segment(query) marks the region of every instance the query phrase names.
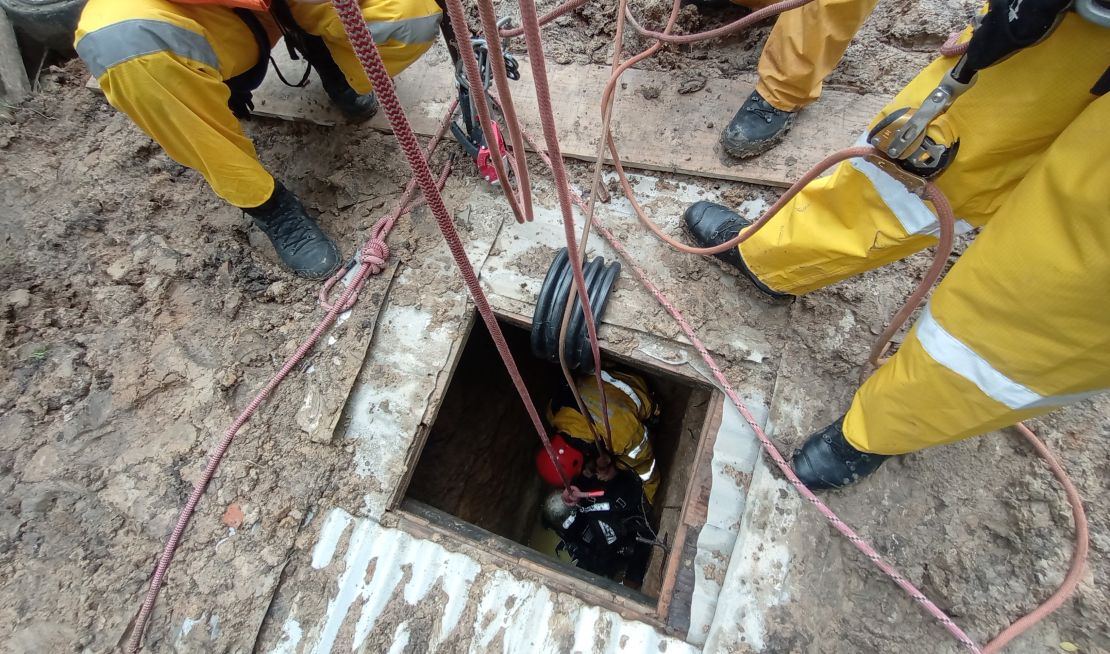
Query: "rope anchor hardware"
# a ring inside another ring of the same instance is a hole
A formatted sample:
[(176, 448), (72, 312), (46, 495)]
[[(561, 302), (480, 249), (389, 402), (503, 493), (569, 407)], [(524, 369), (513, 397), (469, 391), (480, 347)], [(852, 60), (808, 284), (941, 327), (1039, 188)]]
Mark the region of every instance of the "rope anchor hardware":
[[(486, 39), (474, 36), (470, 40), (471, 47), (477, 60), (482, 89), (478, 90), (472, 88), (467, 78), (464, 63), (459, 56), (454, 62), (459, 111), (461, 122), (452, 122), (451, 131), (455, 138), (475, 163), (480, 177), (492, 185), (499, 185), (501, 181), (492, 158), (497, 157), (502, 161), (507, 172), (511, 175), (507, 148), (499, 124), (491, 122), (492, 134), (485, 134), (477, 117), (479, 112), (474, 99), (474, 93), (483, 93), (492, 107), (494, 103), (489, 91), (493, 80), (493, 70), (489, 45)], [(517, 59), (507, 51), (507, 37), (500, 41), (507, 78), (516, 82), (520, 77)], [(507, 28), (511, 23), (511, 19), (507, 17), (497, 20), (498, 29)]]

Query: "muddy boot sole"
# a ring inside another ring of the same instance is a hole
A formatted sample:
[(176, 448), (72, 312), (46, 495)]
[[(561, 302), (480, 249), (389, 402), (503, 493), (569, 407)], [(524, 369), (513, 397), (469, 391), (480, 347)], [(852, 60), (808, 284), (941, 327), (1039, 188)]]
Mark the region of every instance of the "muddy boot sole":
[(743, 145), (730, 144), (722, 138), (719, 141), (725, 154), (733, 160), (742, 160), (758, 156), (775, 147), (785, 140), (786, 135), (790, 132), (792, 125), (786, 127), (783, 131), (771, 138), (766, 140), (754, 142), (748, 142)]

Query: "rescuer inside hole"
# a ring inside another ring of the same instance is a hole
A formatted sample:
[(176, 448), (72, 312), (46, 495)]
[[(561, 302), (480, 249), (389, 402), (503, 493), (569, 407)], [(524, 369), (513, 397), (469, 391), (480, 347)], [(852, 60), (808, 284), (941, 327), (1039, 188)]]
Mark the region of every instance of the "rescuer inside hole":
[[(252, 94), (267, 73), (270, 51), (282, 35), (316, 71), (331, 103), (353, 122), (365, 121), (375, 115), (378, 106), (370, 83), (352, 49), (333, 7), (323, 0), (89, 0), (76, 31), (76, 51), (98, 81), (109, 103), (127, 115), (175, 160), (203, 174), (215, 194), (241, 210), (266, 234), (284, 265), (303, 278), (324, 278), (340, 267), (340, 252), (296, 197), (264, 168), (238, 122), (253, 110)], [(394, 77), (424, 54), (439, 35), (440, 9), (434, 0), (360, 0), (359, 4), (389, 74)]]
[[(932, 180), (948, 199), (957, 218), (955, 233), (982, 230), (935, 289), (896, 353), (858, 388), (845, 414), (806, 440), (793, 456), (793, 471), (812, 489), (845, 487), (874, 472), (890, 457), (991, 432), (1110, 389), (1110, 221), (1110, 94), (1110, 2), (1099, 0), (1025, 2), (992, 0), (974, 32), (965, 29), (966, 56), (942, 56), (929, 65), (885, 107), (861, 140), (881, 149), (885, 157), (850, 158), (803, 188), (759, 230), (736, 247), (715, 255), (773, 298), (794, 298), (905, 257), (936, 244), (939, 225), (934, 206), (920, 196), (925, 179)], [(725, 206), (701, 200), (686, 209), (683, 220), (694, 241), (702, 247), (726, 243), (752, 224)]]
[(643, 491), (643, 485), (636, 474), (630, 470), (612, 465), (605, 469), (596, 468), (596, 459), (586, 465), (580, 474), (572, 478), (570, 489), (552, 492), (545, 501), (541, 514), (544, 526), (554, 531), (561, 538), (555, 553), (564, 549), (579, 568), (622, 582), (630, 588), (640, 589), (647, 571), (656, 537), (648, 518), (651, 508)]
[(576, 387), (594, 422), (594, 429), (577, 407), (571, 389), (564, 384), (551, 400), (547, 417), (553, 431), (552, 442), (558, 461), (553, 461), (544, 448), (536, 454), (537, 469), (542, 479), (551, 486), (562, 489), (563, 483), (556, 464), (572, 487), (554, 495), (567, 505), (566, 517), (559, 519), (549, 511), (544, 512), (544, 521), (561, 536), (563, 544), (579, 567), (615, 579), (623, 573), (626, 585), (636, 588), (642, 583), (655, 539), (648, 518), (659, 483), (659, 475), (650, 436), (650, 428), (658, 422), (659, 409), (643, 377), (630, 373), (603, 370), (602, 377), (612, 437), (611, 449), (598, 442), (606, 437), (599, 392), (593, 375), (575, 378)]

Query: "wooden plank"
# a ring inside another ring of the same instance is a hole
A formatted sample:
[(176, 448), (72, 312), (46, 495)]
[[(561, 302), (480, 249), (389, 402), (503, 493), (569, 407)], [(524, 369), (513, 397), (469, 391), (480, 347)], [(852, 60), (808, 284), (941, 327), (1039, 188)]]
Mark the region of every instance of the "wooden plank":
[(725, 397), (721, 392), (714, 393), (707, 411), (707, 417), (701, 437), (698, 451), (695, 456), (694, 471), (689, 483), (683, 519), (686, 524), (699, 528), (706, 523), (708, 515), (708, 502), (712, 487), (712, 461), (715, 444), (722, 422)]
[[(626, 167), (786, 187), (829, 152), (852, 144), (887, 98), (827, 90), (816, 104), (803, 111), (783, 142), (762, 156), (740, 162), (731, 161), (719, 151), (718, 134), (753, 89), (754, 75), (733, 79), (708, 79), (701, 89), (683, 94), (672, 73), (631, 69), (622, 78), (612, 125)], [(600, 119), (599, 98), (609, 76), (608, 67), (587, 65), (564, 66), (548, 64), (548, 76), (556, 103), (555, 118), (564, 156), (587, 161), (595, 160)], [(455, 93), (452, 65), (439, 45), (397, 77), (397, 92), (416, 134), (432, 135)], [(333, 108), (314, 74), (306, 88), (288, 88), (272, 73), (254, 93), (255, 115), (331, 125), (345, 124), (342, 115)], [(542, 143), (530, 65), (521, 60), (521, 80), (511, 86), (517, 110), (526, 129)], [(286, 49), (280, 45), (273, 50), (274, 59), (287, 78), (299, 78), (304, 62), (289, 60)], [(372, 129), (391, 131), (383, 111), (367, 123)]]
[[(671, 73), (630, 69), (622, 78), (612, 125), (623, 162), (629, 167), (786, 187), (831, 151), (851, 145), (886, 101), (884, 97), (827, 90), (819, 102), (800, 114), (796, 124), (781, 144), (762, 156), (740, 162), (731, 161), (721, 153), (717, 141), (719, 133), (754, 87), (754, 76), (737, 79), (708, 79), (704, 87), (694, 93), (680, 93)], [(549, 65), (548, 75), (556, 102), (554, 112), (564, 156), (594, 162), (600, 123), (599, 99), (609, 76), (608, 67), (584, 65), (572, 66)], [(441, 57), (429, 56), (418, 61), (396, 78), (398, 94), (416, 133), (427, 135), (433, 133), (455, 92), (451, 65)], [(257, 95), (256, 112), (265, 115), (285, 115), (330, 125), (341, 121), (334, 110), (320, 107), (328, 102), (318, 84), (302, 90), (285, 87), (272, 75)], [(530, 67), (521, 61), (521, 80), (511, 86), (517, 109), (525, 128), (537, 139), (542, 139)], [(381, 113), (369, 122), (372, 128), (389, 131), (388, 119)], [(281, 103), (270, 99), (271, 94), (282, 97)]]
[[(309, 363), (312, 373), (302, 377), (304, 398), (295, 416), (296, 422), (312, 441), (326, 444), (333, 440), (340, 417), (365, 359), (374, 332), (374, 328), (398, 266), (397, 259), (391, 259), (381, 273), (369, 278), (348, 318), (333, 327), (310, 356)], [(344, 287), (341, 283), (330, 296), (333, 300), (339, 297)]]
[(697, 554), (697, 544), (701, 529), (697, 528), (690, 528), (686, 534), (676, 576), (669, 613), (666, 617), (666, 622), (669, 628), (680, 634), (687, 635), (689, 630), (692, 605), (692, 600), (695, 583), (694, 561)]
[(690, 527), (695, 531), (694, 543), (696, 551), (696, 535), (706, 520), (708, 499), (712, 480), (711, 464), (713, 449), (720, 426), (724, 397), (721, 392), (713, 392), (692, 465), (693, 472), (687, 485), (680, 524), (666, 565), (664, 578), (657, 606), (657, 616), (667, 622), (675, 595), (674, 591), (683, 561), (682, 557), (687, 548)]

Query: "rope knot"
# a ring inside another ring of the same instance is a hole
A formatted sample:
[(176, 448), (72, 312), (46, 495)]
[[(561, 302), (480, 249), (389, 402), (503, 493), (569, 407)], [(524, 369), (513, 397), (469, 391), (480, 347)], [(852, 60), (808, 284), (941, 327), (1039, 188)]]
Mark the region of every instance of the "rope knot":
[(360, 252), (360, 263), (370, 268), (372, 274), (379, 274), (385, 269), (385, 265), (390, 253), (388, 246), (385, 241), (376, 237), (368, 241)]

